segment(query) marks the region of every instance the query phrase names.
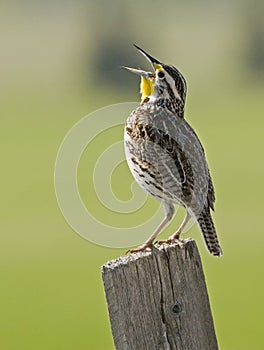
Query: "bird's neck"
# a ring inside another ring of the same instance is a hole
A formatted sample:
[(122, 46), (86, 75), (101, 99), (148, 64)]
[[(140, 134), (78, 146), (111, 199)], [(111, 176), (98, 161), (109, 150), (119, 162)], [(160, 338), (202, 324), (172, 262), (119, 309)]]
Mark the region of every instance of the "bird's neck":
[(184, 118), (184, 103), (180, 100), (177, 99), (173, 100), (170, 99), (165, 97), (158, 97), (154, 99), (153, 98), (152, 103), (154, 103), (157, 109), (164, 109), (166, 112), (166, 109), (169, 113), (176, 114), (178, 117), (183, 118)]
[(176, 114), (179, 118), (184, 118), (184, 109), (185, 105), (183, 101), (177, 98), (173, 99), (172, 99), (167, 96), (158, 94), (155, 90), (152, 94), (146, 95), (142, 94), (141, 99), (141, 105), (148, 103), (150, 105), (155, 106), (155, 108), (159, 109), (163, 109), (169, 113)]

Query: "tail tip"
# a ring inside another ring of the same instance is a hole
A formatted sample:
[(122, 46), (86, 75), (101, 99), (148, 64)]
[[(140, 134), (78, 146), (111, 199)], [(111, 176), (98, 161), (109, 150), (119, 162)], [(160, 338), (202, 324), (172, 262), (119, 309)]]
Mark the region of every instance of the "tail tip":
[(210, 253), (215, 256), (219, 256), (217, 257), (223, 256), (223, 252), (220, 246), (219, 247), (215, 247), (210, 250)]

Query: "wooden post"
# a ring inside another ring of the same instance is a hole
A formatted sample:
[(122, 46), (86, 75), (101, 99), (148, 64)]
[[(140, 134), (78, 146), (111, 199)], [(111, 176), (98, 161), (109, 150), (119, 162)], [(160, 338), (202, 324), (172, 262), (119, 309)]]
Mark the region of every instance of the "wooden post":
[(117, 350), (214, 350), (218, 349), (212, 316), (200, 256), (194, 240), (188, 240), (183, 248), (175, 244), (171, 245), (164, 244), (148, 252), (130, 254), (108, 262), (102, 268), (102, 273), (114, 342)]

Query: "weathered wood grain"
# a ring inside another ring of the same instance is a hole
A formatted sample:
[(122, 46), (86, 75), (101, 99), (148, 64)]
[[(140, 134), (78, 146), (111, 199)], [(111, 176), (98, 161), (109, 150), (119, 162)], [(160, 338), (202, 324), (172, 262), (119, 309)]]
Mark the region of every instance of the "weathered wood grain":
[(195, 241), (189, 240), (182, 249), (177, 245), (169, 245), (165, 244), (149, 252), (132, 254), (107, 262), (102, 268), (102, 273), (114, 341), (117, 350), (197, 350), (214, 350), (218, 348), (201, 261)]

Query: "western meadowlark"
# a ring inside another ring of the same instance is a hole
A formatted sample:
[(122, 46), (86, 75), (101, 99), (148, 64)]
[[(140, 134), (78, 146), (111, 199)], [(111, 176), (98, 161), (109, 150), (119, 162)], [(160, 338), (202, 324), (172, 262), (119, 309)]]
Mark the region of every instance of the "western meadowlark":
[(126, 122), (124, 139), (126, 156), (129, 167), (135, 179), (143, 189), (162, 203), (165, 211), (165, 218), (145, 243), (129, 252), (143, 251), (147, 248), (151, 248), (156, 237), (173, 216), (175, 211), (174, 204), (178, 203), (186, 209), (186, 216), (179, 228), (167, 241), (159, 242), (177, 242), (184, 244), (179, 239), (182, 231), (192, 216), (197, 221), (208, 249), (213, 255), (220, 256), (222, 252), (211, 215), (210, 209), (214, 210), (215, 194), (203, 147), (192, 127), (184, 120), (184, 111), (187, 87), (186, 82), (179, 70), (172, 66), (162, 63), (142, 49), (134, 45), (151, 63), (155, 72), (149, 72), (134, 68), (124, 67), (130, 71), (137, 74), (141, 77), (140, 91), (141, 95), (141, 105), (131, 113)]

